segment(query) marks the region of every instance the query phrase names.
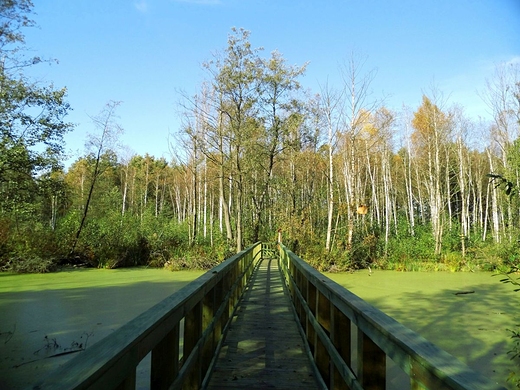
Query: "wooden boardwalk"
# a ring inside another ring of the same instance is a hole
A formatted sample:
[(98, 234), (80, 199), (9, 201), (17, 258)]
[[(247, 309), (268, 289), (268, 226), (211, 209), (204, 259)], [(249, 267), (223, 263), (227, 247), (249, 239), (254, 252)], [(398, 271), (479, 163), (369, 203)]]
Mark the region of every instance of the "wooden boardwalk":
[(289, 297), (284, 290), (283, 283), (277, 260), (273, 259), (262, 259), (255, 272), (233, 319), (221, 349), (207, 388), (213, 390), (226, 388), (235, 389), (288, 389), (292, 388), (305, 389), (315, 389), (320, 388), (313, 373), (312, 367), (304, 347), (304, 343), (297, 326)]

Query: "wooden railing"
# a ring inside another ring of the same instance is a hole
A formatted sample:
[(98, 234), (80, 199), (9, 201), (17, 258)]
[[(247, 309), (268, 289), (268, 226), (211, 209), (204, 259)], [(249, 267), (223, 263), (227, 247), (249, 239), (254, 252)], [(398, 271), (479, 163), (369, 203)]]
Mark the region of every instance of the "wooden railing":
[(125, 325), (63, 365), (34, 387), (36, 389), (135, 389), (136, 379), (136, 367), (143, 358), (151, 352), (150, 385), (151, 389), (178, 389), (182, 388), (197, 389), (201, 387), (211, 369), (214, 357), (232, 316), (234, 310), (253, 271), (254, 265), (261, 255), (261, 244), (256, 244), (251, 247), (233, 256)]
[[(281, 268), (304, 334), (314, 361), (326, 385), (331, 389), (386, 389), (386, 364), (388, 355), (409, 377), (412, 389), (504, 389), (472, 370), (451, 355), (435, 346), (422, 337), (383, 313), (314, 269), (281, 244), (279, 248)], [(354, 324), (357, 328), (357, 343), (353, 342), (351, 328)], [(352, 352), (356, 357), (357, 370), (353, 370)]]

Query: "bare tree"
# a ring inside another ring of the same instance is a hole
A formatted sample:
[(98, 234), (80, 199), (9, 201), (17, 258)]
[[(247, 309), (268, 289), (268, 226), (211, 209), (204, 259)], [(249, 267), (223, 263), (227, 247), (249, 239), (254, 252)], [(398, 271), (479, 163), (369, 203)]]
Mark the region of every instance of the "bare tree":
[(116, 121), (117, 118), (115, 112), (120, 103), (115, 101), (109, 101), (105, 106), (103, 110), (96, 117), (90, 117), (100, 134), (91, 134), (88, 143), (88, 148), (94, 150), (95, 160), (94, 169), (92, 173), (90, 186), (86, 201), (81, 221), (74, 239), (70, 254), (74, 252), (78, 242), (86, 219), (88, 214), (89, 207), (97, 180), (103, 172), (100, 166), (101, 158), (104, 152), (114, 146), (123, 130), (121, 126)]
[(337, 136), (341, 130), (342, 120), (342, 107), (343, 103), (342, 100), (344, 96), (342, 91), (334, 91), (326, 84), (321, 90), (321, 108), (320, 112), (323, 117), (327, 131), (328, 174), (327, 178), (328, 196), (327, 225), (325, 249), (330, 252), (331, 246), (332, 233), (334, 210), (334, 166), (333, 159), (337, 141)]

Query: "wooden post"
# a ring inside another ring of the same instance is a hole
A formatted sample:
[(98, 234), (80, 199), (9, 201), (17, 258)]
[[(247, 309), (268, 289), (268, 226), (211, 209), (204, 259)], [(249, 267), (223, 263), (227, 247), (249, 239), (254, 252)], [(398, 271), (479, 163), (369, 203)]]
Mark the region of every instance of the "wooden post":
[[(317, 289), (310, 281), (306, 279), (304, 283), (307, 284), (307, 294), (306, 298), (308, 307), (314, 316), (316, 316), (316, 300), (317, 302), (316, 295)], [(305, 326), (307, 338), (309, 345), (310, 349), (316, 359), (314, 354), (315, 350), (316, 342), (316, 333), (311, 322), (308, 318)]]
[[(330, 387), (331, 382), (330, 357), (321, 339), (317, 335), (316, 340), (315, 361), (322, 377), (325, 383)], [(316, 319), (325, 332), (330, 338), (330, 301), (318, 290), (316, 290), (317, 297), (316, 304)]]
[(386, 354), (366, 335), (358, 328), (358, 379), (363, 388), (367, 390), (376, 390), (385, 389), (386, 381)]
[[(299, 272), (295, 267), (295, 272), (297, 284), (301, 294), (304, 300), (306, 299), (307, 295), (307, 279), (304, 278), (301, 272)], [(304, 330), (306, 330), (307, 315), (304, 309), (303, 302), (299, 302), (299, 313), (301, 325)]]
[(244, 277), (243, 273), (245, 268), (244, 265), (244, 257), (242, 257), (238, 263), (237, 272), (236, 276), (239, 280), (237, 294), (235, 304), (239, 301), (241, 295), (242, 295), (244, 288)]
[[(185, 316), (184, 333), (184, 337), (183, 360), (187, 359), (190, 354), (194, 349), (202, 334), (202, 303), (198, 302)], [(200, 359), (200, 353), (192, 370), (188, 375), (185, 383), (187, 388), (199, 388), (202, 381)]]
[(331, 308), (330, 302), (318, 289), (317, 294), (318, 296), (316, 312), (317, 312), (317, 318), (321, 326), (330, 334), (331, 328)]
[(441, 389), (446, 387), (444, 383), (437, 377), (431, 374), (431, 370), (426, 369), (425, 367), (411, 358), (410, 359), (410, 376), (411, 390)]
[[(231, 276), (231, 271), (227, 271), (223, 277), (222, 280), (222, 300), (224, 300), (231, 287), (231, 282), (230, 284)], [(222, 313), (220, 324), (221, 322), (221, 328), (223, 329), (229, 318), (231, 312), (230, 311), (230, 303), (231, 297), (229, 297), (227, 301), (222, 303), (227, 306), (227, 309)]]
[[(228, 280), (228, 289), (232, 288), (237, 276), (237, 267), (239, 266), (235, 263), (229, 272), (227, 276)], [(230, 294), (230, 298), (228, 304), (228, 319), (231, 314), (232, 314), (234, 306), (236, 302), (236, 294), (237, 288), (235, 288)]]
[(173, 382), (177, 375), (179, 370), (179, 327), (178, 323), (152, 351), (151, 362), (151, 381), (150, 385), (152, 390), (159, 390), (168, 389)]
[[(214, 288), (207, 293), (203, 299), (202, 306), (202, 332), (204, 332), (213, 319), (215, 310)], [(202, 354), (201, 361), (202, 375), (204, 376), (210, 365), (214, 352), (216, 348), (216, 344), (214, 342), (213, 332), (210, 338), (209, 336), (205, 343), (202, 347)]]
[[(331, 302), (331, 309), (332, 313), (331, 320), (331, 339), (335, 348), (350, 369), (352, 369), (351, 364), (351, 321), (337, 308)], [(341, 376), (338, 369), (334, 366), (333, 382), (331, 388), (337, 390), (341, 390), (348, 389), (348, 387)]]
[(134, 369), (133, 371), (128, 377), (123, 380), (119, 386), (117, 386), (116, 390), (134, 390), (136, 386), (136, 372)]
[[(215, 346), (219, 341), (222, 334), (222, 329), (225, 324), (227, 320), (226, 315), (226, 311), (224, 311), (219, 319), (216, 321), (213, 335)], [(223, 299), (225, 294), (223, 288), (223, 278), (214, 286), (215, 292), (215, 307), (217, 311), (223, 303)]]

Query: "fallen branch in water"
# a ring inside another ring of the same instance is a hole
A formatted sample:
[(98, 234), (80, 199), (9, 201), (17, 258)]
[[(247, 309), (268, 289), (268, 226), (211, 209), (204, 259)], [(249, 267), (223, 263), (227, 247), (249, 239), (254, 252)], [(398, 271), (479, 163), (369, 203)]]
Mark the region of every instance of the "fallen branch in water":
[(80, 338), (81, 339), (86, 335), (84, 343), (80, 343), (73, 341), (70, 348), (66, 348), (64, 349), (57, 343), (56, 338), (49, 339), (47, 335), (44, 337), (45, 343), (44, 347), (41, 348), (34, 352), (34, 355), (38, 355), (41, 350), (47, 350), (52, 348), (55, 350), (59, 349), (63, 351), (57, 352), (51, 355), (41, 358), (28, 361), (12, 366), (12, 368), (17, 368), (22, 366), (28, 364), (42, 360), (66, 355), (79, 352), (86, 350), (89, 338), (93, 335), (93, 332), (88, 333), (84, 332)]
[(454, 293), (454, 295), (458, 295), (469, 294), (475, 293), (475, 291), (462, 291)]
[(49, 356), (38, 359), (36, 359), (28, 361), (12, 366), (12, 368), (18, 368), (24, 365), (28, 364), (42, 360), (61, 356), (74, 353), (80, 352), (86, 350), (83, 348), (79, 349), (66, 351), (57, 353)]
[(7, 336), (5, 341), (4, 344), (6, 344), (10, 341), (14, 334), (16, 330), (16, 322), (13, 327), (13, 331), (1, 332), (0, 331), (0, 336), (6, 334)]

